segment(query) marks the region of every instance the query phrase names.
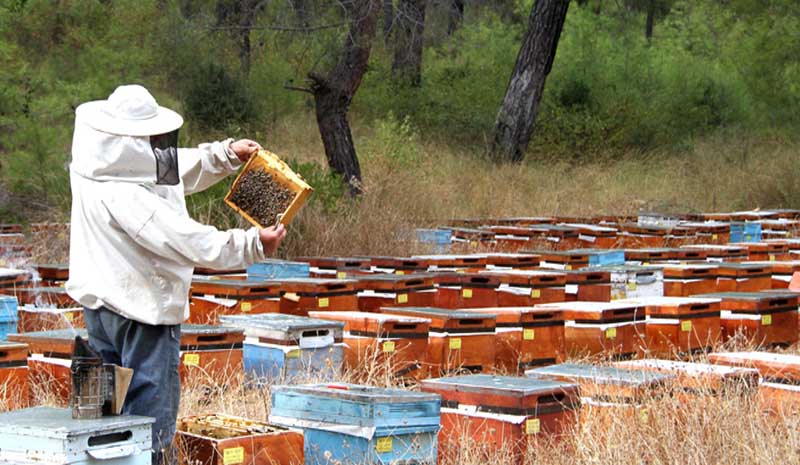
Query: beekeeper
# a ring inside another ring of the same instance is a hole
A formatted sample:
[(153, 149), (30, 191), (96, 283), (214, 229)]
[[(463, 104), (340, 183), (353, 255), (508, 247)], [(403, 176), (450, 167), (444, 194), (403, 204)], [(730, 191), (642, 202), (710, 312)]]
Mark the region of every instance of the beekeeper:
[(72, 200), (69, 281), (65, 284), (68, 294), (86, 308), (84, 314), (90, 345), (102, 355), (104, 361), (133, 369), (134, 373), (122, 413), (155, 417), (153, 440), (154, 460), (162, 460), (162, 452), (169, 450), (175, 430), (180, 394), (179, 376), (180, 324), (189, 316), (188, 293), (194, 266), (218, 269), (243, 268), (274, 253), (286, 234), (282, 225), (275, 228), (222, 231), (195, 221), (188, 215), (184, 196), (204, 190), (234, 172), (261, 147), (255, 142), (247, 140), (213, 142), (191, 149), (177, 149), (178, 131), (184, 121), (179, 114), (158, 104), (151, 94), (141, 85), (125, 85), (117, 88), (106, 100), (87, 102), (77, 108), (70, 169)]

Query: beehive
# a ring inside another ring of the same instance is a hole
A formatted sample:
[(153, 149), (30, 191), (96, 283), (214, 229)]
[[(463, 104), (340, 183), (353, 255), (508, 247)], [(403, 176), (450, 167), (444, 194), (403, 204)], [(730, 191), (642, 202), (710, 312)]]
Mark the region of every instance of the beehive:
[(437, 434), (440, 427), (440, 397), (435, 394), (338, 383), (296, 386), (273, 386), (272, 391), (272, 404), (269, 419), (271, 423), (303, 430), (305, 463), (309, 465), (325, 465), (333, 463), (354, 464), (422, 463), (429, 464), (436, 463), (437, 451)]
[(344, 323), (283, 314), (262, 314), (258, 315), (221, 316), (222, 324), (242, 329), (246, 337), (243, 347), (244, 371), (249, 380), (257, 384), (270, 383), (276, 381), (294, 382), (305, 378), (334, 379), (341, 374), (343, 359), (342, 330)]
[(624, 266), (601, 267), (597, 270), (610, 272), (611, 276), (611, 299), (614, 300), (645, 297), (658, 297), (664, 295), (663, 271), (660, 267), (650, 266), (643, 266), (628, 265)]
[(177, 423), (177, 446), (181, 465), (300, 465), (304, 464), (303, 447), (303, 437), (301, 433), (270, 424), (222, 414), (205, 414), (180, 418)]
[(498, 289), (501, 284), (500, 280), (496, 275), (480, 273), (451, 273), (437, 279), (437, 292), (435, 300), (435, 306), (440, 308), (455, 309), (471, 307), (498, 307)]
[(236, 384), (238, 380), (238, 375), (243, 372), (243, 347), (244, 335), (242, 330), (238, 329), (207, 325), (182, 324), (181, 329), (181, 361), (179, 372), (182, 382), (189, 382), (215, 386)]
[(500, 284), (497, 288), (497, 306), (506, 307), (532, 306), (540, 303), (559, 302), (566, 300), (566, 285), (567, 277), (563, 272), (546, 270), (488, 270), (480, 273), (496, 277)]
[(602, 271), (589, 268), (581, 270), (566, 271), (565, 301), (588, 301), (609, 302), (611, 299), (612, 288), (611, 283), (611, 272), (607, 271)]
[(353, 277), (357, 281), (358, 293), (358, 309), (362, 311), (375, 311), (383, 306), (420, 306), (425, 307), (434, 306), (437, 293), (434, 283), (434, 278), (427, 274), (394, 275), (390, 274), (371, 274)]
[(625, 261), (624, 252), (620, 250), (582, 249), (576, 249), (558, 252), (553, 251), (541, 253), (542, 259), (541, 266), (545, 268), (551, 268), (561, 270), (575, 270), (590, 267), (623, 265)]
[(496, 316), (492, 314), (422, 307), (385, 307), (380, 310), (381, 313), (403, 315), (431, 319), (428, 349), (428, 358), (433, 376), (463, 370), (474, 372), (489, 372), (494, 368)]
[(716, 292), (718, 289), (718, 276), (717, 274), (718, 266), (710, 264), (696, 264), (666, 264), (663, 266), (664, 282), (664, 295), (671, 297), (687, 297), (692, 295)]
[(426, 378), (430, 370), (427, 358), (429, 327), (431, 323), (429, 319), (397, 315), (361, 312), (309, 312), (311, 318), (344, 322), (344, 358), (346, 367), (354, 372), (363, 374), (367, 371), (365, 367), (375, 367), (375, 372), (366, 373), (381, 376), (388, 374), (398, 378), (421, 379)]
[(195, 324), (218, 324), (220, 315), (272, 313), (278, 312), (280, 308), (280, 287), (276, 284), (254, 279), (219, 279), (214, 276), (199, 276), (195, 275), (192, 280), (191, 288), (190, 315), (187, 322)]
[(573, 228), (578, 229), (578, 240), (582, 246), (603, 249), (611, 249), (618, 245), (618, 230), (615, 228), (593, 224), (575, 223), (566, 223), (562, 225)]
[(294, 278), (270, 281), (278, 286), (281, 295), (279, 307), (281, 313), (302, 316), (306, 316), (309, 311), (349, 311), (358, 309), (357, 288), (356, 290), (357, 281), (349, 279)]
[(796, 384), (800, 385), (800, 356), (796, 355), (752, 351), (748, 352), (719, 352), (709, 354), (709, 361), (716, 364), (757, 369), (764, 381), (788, 384)]
[(440, 394), (442, 398), (441, 422), (443, 426), (439, 433), (440, 458), (458, 457), (458, 449), (462, 447), (467, 438), (471, 439), (491, 456), (499, 450), (508, 448), (512, 453), (511, 463), (522, 464), (529, 445), (542, 437), (549, 438), (569, 432), (577, 421), (577, 411), (580, 404), (578, 386), (568, 383), (516, 377), (484, 375), (468, 375), (425, 380), (421, 384), (421, 391)]
[(28, 345), (20, 343), (0, 342), (0, 404), (9, 410), (13, 410), (27, 407), (30, 399), (28, 364), (27, 365)]
[(23, 305), (18, 308), (18, 315), (17, 332), (21, 333), (85, 327), (83, 315), (84, 309), (81, 307), (65, 308), (49, 307), (39, 307), (32, 305)]
[(655, 359), (640, 359), (616, 362), (615, 366), (626, 369), (641, 370), (674, 375), (676, 385), (680, 390), (679, 395), (688, 400), (699, 396), (716, 395), (725, 393), (738, 394), (753, 394), (758, 390), (759, 375), (757, 370), (750, 368), (734, 367), (702, 363)]
[(772, 285), (771, 278), (771, 270), (769, 266), (758, 265), (746, 263), (723, 263), (719, 265), (717, 272), (718, 276), (718, 283), (717, 287), (719, 292), (756, 292), (771, 289)]
[(703, 294), (697, 297), (717, 298), (721, 299), (721, 319), (724, 336), (726, 340), (740, 334), (746, 339), (758, 345), (765, 346), (781, 345), (788, 346), (798, 341), (798, 294), (794, 293), (764, 292), (729, 292), (725, 293)]
[(303, 205), (313, 190), (308, 184), (285, 163), (274, 154), (265, 150), (260, 150), (257, 154), (251, 157), (237, 177), (224, 201), (252, 224), (262, 229), (274, 225), (278, 222), (287, 226)]
[(43, 386), (47, 386), (48, 390), (59, 404), (66, 405), (69, 401), (71, 389), (70, 360), (71, 356), (74, 351), (74, 340), (77, 335), (88, 341), (88, 336), (85, 329), (66, 329), (9, 335), (9, 341), (27, 344), (30, 355), (28, 359), (28, 366), (31, 383), (38, 383)]
[(342, 279), (369, 272), (370, 261), (366, 258), (350, 257), (300, 257), (298, 260), (309, 264), (310, 277), (318, 278), (337, 279)]

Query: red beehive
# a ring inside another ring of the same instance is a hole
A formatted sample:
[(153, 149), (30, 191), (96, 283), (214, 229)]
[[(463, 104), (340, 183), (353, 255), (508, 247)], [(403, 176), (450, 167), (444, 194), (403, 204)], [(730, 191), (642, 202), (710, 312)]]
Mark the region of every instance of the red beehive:
[(426, 380), (421, 383), (421, 391), (442, 395), (441, 419), (442, 427), (439, 434), (439, 458), (458, 457), (458, 449), (463, 446), (467, 438), (471, 439), (490, 455), (500, 449), (509, 449), (513, 456), (511, 463), (522, 464), (529, 445), (534, 445), (539, 438), (557, 437), (570, 431), (577, 422), (577, 410), (580, 404), (577, 384), (515, 377), (483, 375), (466, 375)]
[(564, 272), (545, 270), (506, 270), (502, 271), (485, 271), (480, 273), (495, 277), (499, 282), (497, 289), (497, 306), (504, 307), (520, 307), (536, 305), (540, 303), (561, 302), (567, 299), (565, 295), (567, 278)]
[(280, 288), (276, 283), (261, 281), (241, 279), (218, 279), (217, 277), (193, 276), (191, 287), (190, 316), (186, 323), (197, 324), (219, 324), (219, 315), (278, 313), (280, 306)]
[(69, 279), (69, 264), (38, 264), (34, 265), (41, 281), (41, 285), (44, 287), (60, 287)]
[(243, 349), (244, 335), (243, 330), (234, 328), (205, 325), (183, 324), (181, 328), (181, 363), (179, 367), (179, 372), (182, 383), (191, 381), (203, 385), (210, 385), (214, 386), (234, 384), (238, 382), (238, 375), (243, 373)]
[(574, 223), (563, 223), (562, 226), (574, 228), (578, 230), (578, 237), (579, 247), (602, 249), (609, 249), (617, 247), (621, 241), (618, 236), (618, 230), (615, 228), (592, 224)]
[[(0, 289), (2, 289), (5, 294), (13, 293), (13, 289), (18, 288), (30, 286), (31, 275), (29, 271), (6, 268), (0, 268)], [(11, 291), (7, 290), (11, 288)]]
[(794, 355), (763, 352), (733, 352), (731, 353), (713, 353), (709, 355), (709, 361), (716, 364), (757, 369), (761, 377), (761, 381), (759, 385), (759, 399), (764, 409), (780, 415), (792, 415), (800, 413), (800, 356)]
[(768, 346), (777, 345), (791, 345), (798, 341), (798, 294), (792, 293), (767, 292), (763, 293), (729, 292), (727, 293), (704, 294), (697, 297), (717, 298), (722, 299), (721, 306), (722, 313), (721, 318), (724, 339), (727, 340), (739, 333), (748, 340), (760, 345)]
[(768, 267), (771, 273), (771, 289), (776, 290), (786, 290), (791, 282), (792, 277), (795, 272), (800, 272), (800, 260), (794, 260), (790, 261), (771, 261), (749, 262), (750, 264)]
[(639, 304), (612, 302), (567, 302), (536, 305), (536, 309), (562, 312), (565, 323), (565, 332), (566, 350), (568, 354), (577, 354), (600, 355), (610, 357), (631, 357), (641, 350), (645, 335), (645, 308)]
[(562, 362), (565, 353), (564, 330), (564, 320), (561, 312), (556, 311), (540, 310), (533, 307), (498, 307), (490, 308), (460, 309), (465, 312), (495, 314), (497, 333), (495, 339), (495, 365), (506, 370), (511, 373), (523, 371), (528, 368)]
[(8, 334), (9, 341), (27, 344), (30, 355), (28, 359), (28, 371), (31, 383), (47, 388), (58, 403), (65, 405), (69, 402), (71, 387), (70, 361), (74, 348), (74, 341), (76, 336), (80, 336), (87, 341), (86, 330), (55, 330), (21, 334)]
[(220, 414), (205, 414), (178, 419), (176, 438), (180, 465), (300, 465), (304, 464), (303, 435), (299, 432), (261, 422)]
[(384, 306), (404, 306), (427, 307), (434, 306), (437, 293), (432, 275), (424, 274), (393, 275), (389, 274), (370, 274), (352, 277), (357, 281), (358, 293), (358, 309), (366, 312), (375, 311)]
[(522, 253), (494, 253), (486, 255), (486, 263), (487, 269), (493, 270), (514, 269), (524, 270), (538, 268), (541, 258), (540, 254)]
[(718, 266), (714, 264), (663, 264), (664, 282), (664, 295), (670, 297), (687, 297), (692, 295), (716, 292), (718, 289)]
[(379, 368), (377, 375), (382, 376), (387, 369), (391, 375), (402, 378), (423, 379), (430, 375), (427, 357), (430, 320), (423, 318), (386, 314), (359, 312), (310, 312), (309, 317), (344, 322), (344, 340), (345, 344), (344, 359), (346, 366), (352, 370), (359, 370), (366, 366), (375, 365)]
[(566, 301), (592, 301), (607, 302), (611, 301), (612, 288), (611, 283), (611, 271), (585, 269), (583, 270), (566, 271)]
[(471, 254), (467, 255), (425, 255), (413, 256), (412, 258), (421, 262), (427, 269), (427, 271), (433, 272), (442, 271), (447, 272), (454, 271), (475, 272), (485, 268), (487, 263), (487, 256), (480, 254)]
[(455, 309), (471, 307), (498, 307), (498, 288), (501, 284), (499, 278), (493, 274), (475, 273), (450, 273), (437, 278), (437, 292), (434, 305), (439, 308)]
[(9, 342), (0, 342), (0, 403), (8, 410), (14, 410), (28, 407), (30, 402), (29, 377), (27, 360), (28, 352), (28, 346), (25, 344)]
[(385, 307), (380, 310), (381, 313), (403, 315), (423, 318), (431, 320), (428, 348), (428, 361), (431, 367), (431, 374), (435, 376), (444, 373), (466, 370), (472, 372), (489, 372), (493, 370), (495, 357), (494, 342), (496, 331), (496, 317), (492, 314), (468, 312), (435, 308), (402, 307)]
[(748, 256), (747, 260), (750, 262), (759, 261), (773, 262), (779, 260), (786, 260), (791, 259), (788, 244), (783, 242), (746, 242), (744, 243), (732, 243), (731, 245), (744, 247), (747, 251)]
[(710, 262), (737, 262), (746, 261), (748, 256), (747, 251), (745, 248), (739, 246), (723, 245), (700, 244), (684, 245), (683, 248), (694, 250), (703, 250), (707, 255), (707, 260)]
[(354, 311), (358, 309), (357, 286), (357, 281), (349, 279), (293, 278), (269, 281), (270, 285), (275, 283), (280, 291), (280, 313), (302, 316), (307, 316), (309, 311)]
[(772, 284), (771, 279), (771, 271), (768, 266), (754, 265), (747, 263), (720, 263), (717, 271), (718, 275), (718, 290), (721, 292), (757, 292), (763, 290), (771, 289)]

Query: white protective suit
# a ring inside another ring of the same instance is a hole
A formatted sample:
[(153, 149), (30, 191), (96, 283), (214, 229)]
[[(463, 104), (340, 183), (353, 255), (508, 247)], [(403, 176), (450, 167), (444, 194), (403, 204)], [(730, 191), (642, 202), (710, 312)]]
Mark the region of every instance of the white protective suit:
[(184, 196), (203, 190), (236, 171), (241, 162), (229, 148), (230, 140), (201, 145), (195, 149), (178, 149), (181, 182), (176, 186), (156, 185), (156, 163), (148, 137), (119, 136), (97, 131), (85, 123), (77, 111), (70, 172), (72, 198), (70, 260), (70, 271), (66, 289), (69, 295), (85, 307), (96, 309), (103, 306), (127, 318), (146, 324), (181, 324), (189, 315), (188, 294), (194, 266), (222, 269), (241, 268), (266, 259), (257, 229), (221, 231), (193, 220), (188, 215)]

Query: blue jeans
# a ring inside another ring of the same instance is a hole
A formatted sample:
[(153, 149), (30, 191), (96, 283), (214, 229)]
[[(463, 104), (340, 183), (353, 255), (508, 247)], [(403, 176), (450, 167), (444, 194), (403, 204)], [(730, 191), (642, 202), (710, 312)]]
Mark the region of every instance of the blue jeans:
[(158, 465), (166, 458), (168, 463), (174, 461), (171, 445), (175, 431), (180, 398), (180, 380), (178, 370), (180, 359), (180, 325), (148, 325), (125, 318), (101, 306), (98, 310), (85, 309), (84, 316), (91, 347), (102, 355), (104, 363), (111, 363), (135, 370), (123, 407), (123, 414), (154, 417), (156, 421), (153, 426), (153, 464)]

